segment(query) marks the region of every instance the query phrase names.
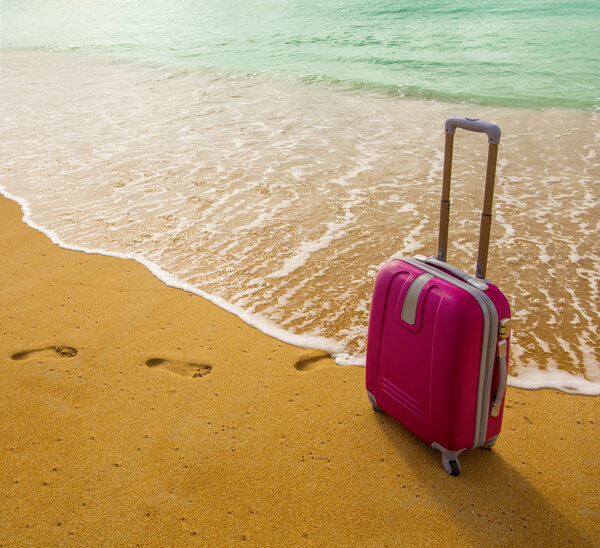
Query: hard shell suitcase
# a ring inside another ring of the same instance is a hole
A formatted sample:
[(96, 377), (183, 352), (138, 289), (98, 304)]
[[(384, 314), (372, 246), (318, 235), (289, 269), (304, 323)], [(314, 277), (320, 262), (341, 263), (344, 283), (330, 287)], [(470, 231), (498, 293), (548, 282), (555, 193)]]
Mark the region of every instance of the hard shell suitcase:
[[(468, 449), (493, 445), (500, 432), (503, 413), (510, 334), (510, 307), (503, 293), (485, 277), (489, 242), (496, 161), (500, 130), (496, 125), (474, 119), (449, 118), (446, 122), (446, 134), (438, 257), (394, 258), (380, 269), (375, 282), (368, 329), (366, 367), (366, 386), (369, 399), (375, 409), (389, 414), (429, 445), (441, 451), (444, 469), (455, 477), (460, 474), (459, 454)], [(484, 201), (481, 224), (476, 276), (472, 276), (446, 263), (450, 199), (450, 181), (455, 128), (487, 133), (489, 150)]]

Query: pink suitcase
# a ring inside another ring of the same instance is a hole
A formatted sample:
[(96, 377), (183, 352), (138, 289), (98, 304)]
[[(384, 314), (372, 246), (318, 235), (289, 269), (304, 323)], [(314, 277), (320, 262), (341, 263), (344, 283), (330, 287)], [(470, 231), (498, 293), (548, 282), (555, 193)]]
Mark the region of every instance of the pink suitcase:
[[(500, 290), (485, 277), (490, 231), (495, 172), (500, 130), (496, 125), (478, 120), (451, 118), (446, 122), (446, 137), (438, 257), (394, 258), (380, 269), (375, 282), (368, 331), (366, 369), (366, 386), (369, 399), (375, 409), (387, 413), (433, 448), (441, 451), (444, 469), (454, 477), (460, 474), (459, 454), (466, 450), (494, 444), (500, 432), (503, 413), (503, 401), (506, 384), (510, 328), (510, 308), (507, 300)], [(446, 263), (446, 255), (448, 234), (450, 181), (455, 128), (487, 133), (489, 152), (476, 275), (472, 276)]]

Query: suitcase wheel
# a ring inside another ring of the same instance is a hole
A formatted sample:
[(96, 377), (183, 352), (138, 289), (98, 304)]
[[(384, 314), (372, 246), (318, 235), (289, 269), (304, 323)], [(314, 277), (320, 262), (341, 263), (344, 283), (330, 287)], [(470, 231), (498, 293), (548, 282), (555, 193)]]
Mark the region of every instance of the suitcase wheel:
[(374, 410), (379, 413), (383, 413), (383, 411), (378, 407), (374, 404), (372, 404)]
[(489, 451), (495, 446), (498, 435), (497, 435), (489, 439), (483, 446), (482, 444), (482, 448), (487, 450)]
[(433, 443), (432, 447), (442, 452), (442, 464), (445, 471), (452, 476), (455, 477), (459, 476), (461, 471), (461, 467), (458, 458), (459, 454), (465, 450), (454, 451), (450, 451), (444, 448), (437, 443)]
[(375, 398), (368, 390), (367, 392), (368, 398), (375, 411), (379, 413), (383, 413), (383, 412), (377, 405), (377, 403)]
[(461, 470), (459, 462), (456, 460), (451, 460), (453, 461), (449, 461), (450, 471), (449, 470), (450, 475), (455, 477), (459, 476)]
[(461, 471), (461, 467), (458, 459), (454, 459), (450, 460), (443, 456), (442, 457), (442, 464), (444, 468), (447, 473), (454, 477), (458, 477)]

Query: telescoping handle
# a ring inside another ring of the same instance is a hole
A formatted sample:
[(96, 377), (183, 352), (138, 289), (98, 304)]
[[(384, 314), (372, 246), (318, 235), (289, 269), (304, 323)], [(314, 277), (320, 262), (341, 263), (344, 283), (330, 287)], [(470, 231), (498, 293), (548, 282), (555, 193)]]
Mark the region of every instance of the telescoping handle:
[(499, 126), (478, 119), (464, 118), (450, 118), (446, 121), (445, 128), (446, 134), (443, 176), (438, 253), (437, 259), (445, 262), (447, 254), (450, 202), (450, 190), (454, 135), (456, 128), (460, 128), (471, 131), (486, 133), (488, 137), (489, 147), (483, 210), (482, 210), (476, 273), (477, 278), (485, 278), (490, 237), (494, 188), (498, 145), (500, 141), (501, 132)]

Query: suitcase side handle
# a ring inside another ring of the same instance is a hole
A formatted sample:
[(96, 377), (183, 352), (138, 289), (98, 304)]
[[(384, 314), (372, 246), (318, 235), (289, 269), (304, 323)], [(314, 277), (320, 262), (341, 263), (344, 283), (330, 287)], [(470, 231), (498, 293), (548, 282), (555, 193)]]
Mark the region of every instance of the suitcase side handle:
[(450, 206), (450, 189), (454, 134), (457, 127), (467, 130), (486, 133), (488, 137), (489, 145), (483, 209), (482, 209), (478, 251), (476, 271), (476, 278), (485, 279), (491, 229), (492, 209), (498, 146), (500, 138), (500, 129), (496, 125), (476, 119), (464, 118), (449, 118), (446, 122), (446, 133), (440, 218), (439, 241), (437, 258), (445, 263), (447, 254), (448, 234)]
[(497, 353), (499, 370), (499, 384), (495, 398), (492, 403), (490, 415), (496, 418), (499, 414), (507, 383), (507, 341), (503, 339), (499, 341)]

